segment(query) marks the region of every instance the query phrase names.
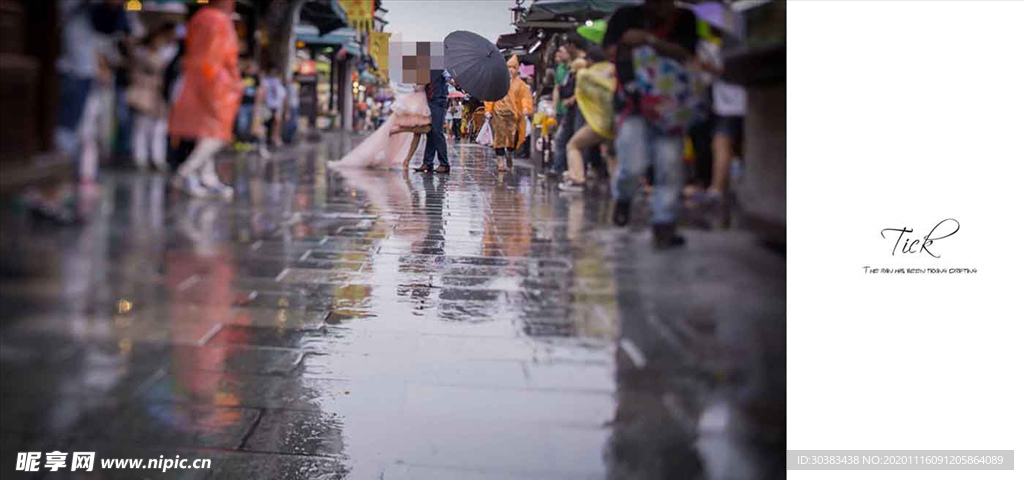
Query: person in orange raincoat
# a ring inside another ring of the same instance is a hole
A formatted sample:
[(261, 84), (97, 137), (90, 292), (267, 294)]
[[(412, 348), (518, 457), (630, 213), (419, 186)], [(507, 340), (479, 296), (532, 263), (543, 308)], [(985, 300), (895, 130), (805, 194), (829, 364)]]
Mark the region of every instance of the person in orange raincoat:
[(242, 86), (238, 63), (238, 46), (236, 33), (231, 17), (235, 4), (235, 0), (212, 0), (209, 5), (198, 11), (188, 23), (183, 64), (183, 80), (180, 94), (171, 110), (168, 129), (171, 136), (195, 140), (197, 145), (184, 163), (180, 166), (172, 183), (192, 196), (205, 197), (217, 194), (229, 199), (233, 194), (233, 190), (221, 182), (216, 172), (213, 157), (232, 137), (232, 129), (241, 98)]
[(484, 102), (486, 117), (490, 119), (494, 140), (494, 147), (497, 155), (504, 155), (505, 162), (498, 161), (498, 170), (502, 171), (512, 167), (512, 153), (519, 148), (525, 140), (526, 119), (532, 111), (533, 106), (529, 88), (523, 80), (519, 78), (519, 61), (517, 56), (513, 55), (507, 62), (508, 69), (511, 81), (508, 93), (504, 98), (496, 102)]

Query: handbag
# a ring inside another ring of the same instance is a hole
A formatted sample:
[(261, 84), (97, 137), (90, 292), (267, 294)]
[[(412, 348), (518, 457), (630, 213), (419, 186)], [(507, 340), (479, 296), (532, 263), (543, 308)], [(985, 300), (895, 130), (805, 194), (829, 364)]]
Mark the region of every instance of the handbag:
[(158, 97), (158, 93), (155, 88), (147, 84), (145, 79), (140, 81), (135, 81), (128, 87), (125, 98), (128, 105), (139, 112), (149, 115), (157, 115), (159, 106)]

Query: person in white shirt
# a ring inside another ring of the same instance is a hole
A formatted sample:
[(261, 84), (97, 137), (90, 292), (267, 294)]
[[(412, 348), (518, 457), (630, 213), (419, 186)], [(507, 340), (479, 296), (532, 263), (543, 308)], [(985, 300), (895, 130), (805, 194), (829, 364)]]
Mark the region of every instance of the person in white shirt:
[(263, 81), (263, 87), (265, 92), (264, 103), (267, 109), (266, 132), (266, 142), (278, 146), (281, 142), (281, 121), (283, 113), (283, 109), (288, 92), (281, 79), (281, 73), (279, 69), (275, 68), (270, 70), (269, 74)]
[(454, 136), (455, 141), (459, 141), (461, 137), (462, 120), (463, 108), (461, 104), (455, 101), (452, 108), (452, 128)]

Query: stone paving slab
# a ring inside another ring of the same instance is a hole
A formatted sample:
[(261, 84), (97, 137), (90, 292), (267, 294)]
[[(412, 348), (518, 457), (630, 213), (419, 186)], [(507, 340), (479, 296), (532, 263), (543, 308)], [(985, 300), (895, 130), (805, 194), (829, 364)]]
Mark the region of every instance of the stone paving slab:
[(382, 456), (386, 463), (371, 466), (370, 475), (376, 476), (382, 470), (388, 479), (392, 473), (400, 478), (412, 472), (431, 471), (446, 472), (454, 478), (475, 474), (487, 478), (516, 478), (533, 475), (537, 478), (595, 478), (603, 473), (602, 447), (608, 434), (608, 430), (597, 428), (578, 428), (528, 424), (515, 427), (505, 421), (496, 421), (470, 425), (462, 421), (434, 418), (405, 418), (401, 430), (385, 427), (372, 432), (360, 430), (350, 422), (347, 426), (348, 431), (371, 436), (380, 444), (389, 444), (386, 454)]
[(334, 409), (343, 408), (352, 387), (350, 382), (338, 379), (297, 378), (205, 372), (173, 372), (162, 377), (140, 393), (140, 401), (176, 402), (182, 404), (232, 407), (239, 406), (251, 409), (266, 408), (304, 410), (314, 411), (328, 407)]
[[(80, 425), (82, 437), (99, 439), (120, 444), (141, 444), (152, 447), (166, 446), (171, 447), (206, 447), (226, 449), (238, 449), (242, 444), (247, 434), (259, 418), (260, 410), (249, 408), (163, 402), (145, 393), (140, 399), (109, 411), (101, 410), (85, 418)], [(156, 384), (162, 387), (168, 384), (161, 382)]]
[(210, 345), (246, 345), (266, 347), (288, 348), (312, 352), (336, 351), (351, 343), (344, 335), (344, 329), (322, 327), (316, 330), (301, 330), (276, 327), (261, 327), (234, 325), (223, 325), (209, 340)]
[(348, 475), (349, 469), (342, 460), (327, 458), (273, 454), (246, 454), (224, 454), (214, 458), (214, 468), (211, 473), (211, 478), (226, 479), (249, 480), (255, 478), (270, 478), (284, 480), (339, 480), (356, 477)]
[(56, 314), (27, 319), (12, 327), (13, 331), (19, 333), (40, 333), (55, 332), (93, 341), (130, 341), (185, 343), (198, 344), (219, 329), (219, 323), (193, 317), (187, 308), (176, 308), (169, 311), (161, 309), (145, 309), (125, 315), (80, 315)]
[(219, 346), (209, 343), (203, 346), (177, 345), (172, 347), (170, 353), (172, 359), (170, 368), (188, 371), (198, 371), (287, 376), (297, 368), (304, 354), (300, 351), (279, 349), (252, 348), (236, 345)]
[(343, 436), (344, 425), (339, 415), (318, 412), (281, 410), (267, 410), (242, 447), (244, 451), (330, 457), (338, 457), (345, 451)]

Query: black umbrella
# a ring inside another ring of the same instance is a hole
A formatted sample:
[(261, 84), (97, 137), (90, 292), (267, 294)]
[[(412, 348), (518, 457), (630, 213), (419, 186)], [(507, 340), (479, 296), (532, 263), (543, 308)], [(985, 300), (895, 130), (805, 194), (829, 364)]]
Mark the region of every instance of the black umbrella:
[(510, 80), (504, 57), (494, 44), (478, 34), (466, 31), (454, 31), (444, 39), (444, 66), (453, 77), (459, 88), (473, 96), (488, 101), (496, 101), (505, 97), (509, 89)]

